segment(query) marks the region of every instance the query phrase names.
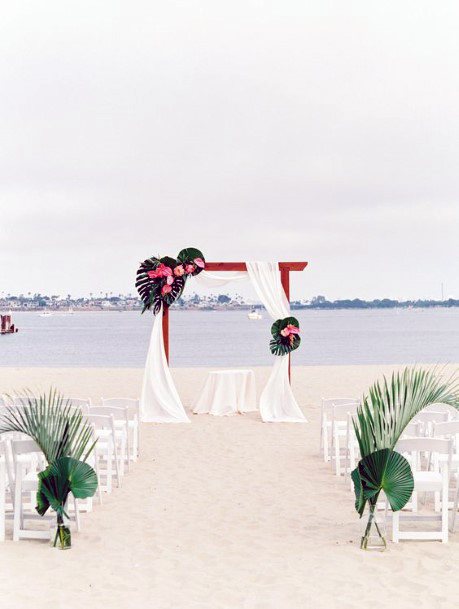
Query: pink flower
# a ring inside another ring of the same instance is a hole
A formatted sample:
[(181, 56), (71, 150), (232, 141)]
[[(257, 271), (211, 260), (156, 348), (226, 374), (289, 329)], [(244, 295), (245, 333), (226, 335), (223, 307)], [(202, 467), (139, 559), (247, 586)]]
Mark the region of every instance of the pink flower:
[(287, 337), (291, 335), (298, 335), (300, 331), (298, 327), (297, 327), (292, 324), (288, 324), (280, 333), (283, 337)]
[(205, 264), (202, 258), (195, 258), (193, 262), (194, 262), (196, 266), (202, 269), (206, 268), (205, 267)]
[(166, 280), (167, 284), (168, 285), (172, 285), (174, 281), (174, 277), (172, 275), (168, 275)]
[(171, 276), (172, 274), (172, 269), (169, 267), (161, 263), (158, 267), (158, 270), (160, 270), (162, 274), (163, 277)]
[(151, 271), (148, 271), (148, 276), (152, 279), (171, 276), (172, 274), (172, 268), (168, 267), (162, 263), (160, 263), (156, 269)]
[(185, 266), (185, 270), (187, 274), (192, 274), (195, 270), (195, 266), (192, 264), (188, 264)]
[(185, 272), (183, 265), (179, 265), (174, 268), (174, 275), (178, 277), (183, 276)]
[(172, 290), (172, 289), (171, 285), (167, 284), (165, 284), (162, 288), (162, 292), (161, 290), (162, 295), (165, 295), (171, 292)]

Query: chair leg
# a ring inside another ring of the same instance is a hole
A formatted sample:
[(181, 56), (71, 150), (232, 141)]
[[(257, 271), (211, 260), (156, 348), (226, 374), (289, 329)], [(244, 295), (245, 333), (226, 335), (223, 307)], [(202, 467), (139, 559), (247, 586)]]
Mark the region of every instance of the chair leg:
[(114, 436), (113, 439), (113, 451), (115, 466), (116, 476), (118, 489), (121, 485), (121, 478), (120, 471), (118, 454), (116, 438)]
[(449, 523), (448, 520), (448, 512), (449, 490), (449, 480), (447, 470), (447, 468), (444, 468), (443, 475), (442, 501), (441, 512), (442, 536), (442, 542), (447, 544), (448, 540), (448, 527)]
[(453, 534), (455, 530), (455, 524), (458, 506), (459, 500), (459, 479), (458, 479), (453, 507), (452, 517), (450, 530)]
[(20, 537), (20, 531), (23, 525), (22, 520), (22, 466), (18, 463), (16, 467), (15, 477), (14, 506), (13, 529), (13, 541), (19, 541)]
[(326, 426), (326, 422), (324, 421), (322, 432), (323, 452), (324, 463), (329, 461), (329, 448), (328, 435), (328, 431)]
[(340, 449), (340, 445), (339, 438), (337, 435), (334, 440), (335, 465), (335, 472), (336, 476), (340, 476), (341, 474), (341, 468)]
[(395, 543), (399, 543), (399, 526), (400, 522), (399, 513), (398, 511), (394, 512), (393, 511), (392, 520), (392, 541)]
[(76, 529), (78, 533), (81, 529), (81, 525), (79, 508), (77, 499), (74, 496), (73, 499), (75, 516)]
[(0, 542), (5, 541), (5, 506), (6, 484), (6, 479), (5, 464), (0, 462)]

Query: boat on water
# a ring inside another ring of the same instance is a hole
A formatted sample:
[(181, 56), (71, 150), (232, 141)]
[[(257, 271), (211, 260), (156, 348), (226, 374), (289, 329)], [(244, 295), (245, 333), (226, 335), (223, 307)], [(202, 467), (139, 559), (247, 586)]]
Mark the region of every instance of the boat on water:
[(259, 311), (256, 310), (255, 307), (253, 307), (246, 317), (251, 320), (258, 320), (262, 319), (262, 316)]
[(41, 313), (39, 313), (39, 316), (44, 317), (48, 317), (53, 316), (53, 313), (49, 311), (45, 311)]
[(0, 335), (9, 334), (13, 334), (18, 332), (18, 329), (13, 322), (11, 313), (6, 314), (0, 314)]

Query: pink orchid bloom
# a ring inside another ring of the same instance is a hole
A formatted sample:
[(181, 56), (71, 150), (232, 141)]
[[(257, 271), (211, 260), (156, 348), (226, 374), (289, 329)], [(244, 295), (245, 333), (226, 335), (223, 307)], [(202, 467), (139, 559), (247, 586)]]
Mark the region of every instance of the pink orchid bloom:
[(195, 258), (193, 262), (194, 262), (196, 266), (202, 269), (206, 268), (205, 267), (205, 264), (202, 258)]
[(172, 289), (171, 285), (167, 284), (165, 284), (162, 288), (162, 292), (161, 290), (162, 295), (165, 295), (171, 292), (172, 290)]
[(174, 268), (174, 275), (178, 277), (184, 276), (185, 270), (183, 266), (184, 265), (179, 265)]
[(192, 274), (195, 270), (195, 266), (192, 264), (187, 264), (185, 267), (186, 273), (188, 274)]
[(166, 280), (167, 284), (168, 285), (172, 285), (174, 281), (174, 277), (172, 275), (168, 275)]
[(154, 279), (159, 277), (158, 272), (157, 270), (151, 270), (153, 271), (148, 271), (147, 274), (150, 279)]

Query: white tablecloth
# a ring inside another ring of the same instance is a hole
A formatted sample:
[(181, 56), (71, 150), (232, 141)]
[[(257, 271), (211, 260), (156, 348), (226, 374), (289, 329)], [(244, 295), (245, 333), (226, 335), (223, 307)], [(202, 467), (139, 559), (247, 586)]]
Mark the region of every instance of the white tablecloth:
[(213, 371), (209, 373), (205, 384), (201, 394), (195, 404), (193, 411), (196, 414), (204, 414), (208, 413), (218, 416), (230, 415), (238, 413), (253, 411), (257, 410), (255, 380), (253, 370), (225, 370), (223, 371)]

